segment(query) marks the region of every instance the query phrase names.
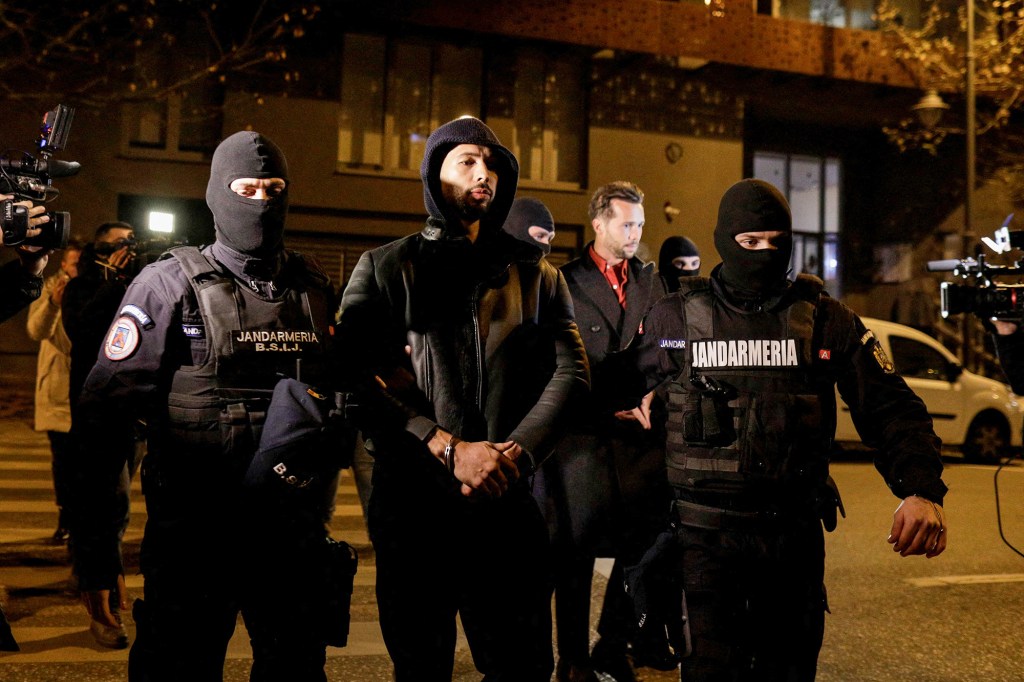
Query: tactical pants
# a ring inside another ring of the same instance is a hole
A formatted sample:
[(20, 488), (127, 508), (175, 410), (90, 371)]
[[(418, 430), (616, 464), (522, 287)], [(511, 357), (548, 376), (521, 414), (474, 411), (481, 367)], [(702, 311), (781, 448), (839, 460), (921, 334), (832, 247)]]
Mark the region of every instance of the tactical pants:
[(682, 526), (676, 531), (681, 564), (693, 651), (681, 664), (681, 679), (708, 682), (809, 682), (815, 679), (817, 658), (822, 642), (827, 605), (823, 586), (824, 544), (821, 525), (817, 521), (794, 527), (756, 530), (710, 530)]
[(129, 681), (134, 682), (221, 682), (227, 646), (235, 629), (238, 613), (242, 614), (252, 647), (253, 661), (250, 678), (254, 682), (325, 682), (325, 642), (318, 609), (325, 599), (313, 579), (303, 545), (269, 546), (257, 543), (260, 534), (249, 535), (237, 524), (211, 523), (193, 526), (177, 524), (164, 527), (150, 516), (143, 545), (144, 599), (136, 601), (133, 613), (138, 631), (129, 656)]
[(523, 486), (496, 500), (465, 501), (450, 491), (438, 491), (437, 496), (392, 486), (375, 478), (369, 513), (369, 526), (377, 561), (377, 597), (383, 638), (394, 665), (396, 682), (451, 682), (456, 642), (456, 614), (460, 616), (475, 664), (487, 682), (549, 682), (553, 668), (547, 535), (538, 507)]

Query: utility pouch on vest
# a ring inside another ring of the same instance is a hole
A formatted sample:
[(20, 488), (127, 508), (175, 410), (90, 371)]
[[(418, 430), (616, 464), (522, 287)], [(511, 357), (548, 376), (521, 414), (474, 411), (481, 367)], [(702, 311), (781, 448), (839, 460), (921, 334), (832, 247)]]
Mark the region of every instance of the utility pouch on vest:
[(254, 452), (259, 441), (266, 418), (266, 405), (251, 405), (244, 402), (232, 402), (225, 405), (220, 414), (221, 433), (225, 451), (229, 453), (250, 453)]
[(728, 402), (735, 397), (735, 391), (711, 377), (695, 374), (691, 375), (690, 382), (697, 392), (688, 392), (684, 401), (683, 420), (683, 437), (688, 445), (699, 446), (725, 446), (735, 441), (736, 436), (732, 412)]

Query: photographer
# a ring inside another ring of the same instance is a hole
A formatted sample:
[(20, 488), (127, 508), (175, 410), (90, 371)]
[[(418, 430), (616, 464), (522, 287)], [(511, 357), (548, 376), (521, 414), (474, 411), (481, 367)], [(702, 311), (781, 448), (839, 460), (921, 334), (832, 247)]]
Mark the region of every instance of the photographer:
[[(47, 263), (50, 250), (31, 246), (22, 246), (17, 249), (19, 260), (10, 262), (0, 268), (0, 321), (6, 320), (40, 296), (42, 289), (42, 273)], [(27, 237), (37, 236), (41, 231), (37, 226), (50, 220), (49, 216), (39, 214), (45, 213), (45, 206), (34, 206), (29, 200), (14, 204), (29, 209), (29, 226)], [(12, 199), (12, 195), (0, 195), (0, 202)], [(4, 242), (0, 233), (0, 245)]]
[[(78, 276), (66, 284), (62, 303), (62, 317), (65, 330), (71, 342), (69, 383), (72, 426), (72, 439), (76, 439), (77, 424), (82, 420), (79, 400), (86, 378), (96, 361), (110, 325), (119, 310), (119, 305), (135, 272), (132, 264), (135, 257), (131, 243), (135, 234), (132, 226), (122, 222), (105, 222), (96, 229), (93, 242), (85, 246), (80, 258)], [(118, 540), (129, 523), (129, 494), (130, 480), (135, 468), (135, 435), (132, 429), (117, 428), (115, 415), (102, 415), (111, 422), (102, 447), (117, 454), (127, 462), (120, 473), (116, 493), (119, 524)], [(92, 619), (89, 630), (100, 645), (110, 648), (125, 648), (128, 644), (128, 638), (122, 624), (113, 625)], [(65, 507), (65, 522), (70, 529), (74, 527), (74, 501)], [(125, 600), (123, 586), (119, 585), (116, 599)]]

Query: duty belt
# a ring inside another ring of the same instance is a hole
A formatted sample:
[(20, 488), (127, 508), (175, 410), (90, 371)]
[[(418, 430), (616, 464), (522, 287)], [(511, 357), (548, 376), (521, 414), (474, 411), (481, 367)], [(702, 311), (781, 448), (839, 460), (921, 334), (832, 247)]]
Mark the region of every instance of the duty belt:
[(757, 531), (763, 531), (769, 528), (794, 523), (795, 516), (768, 510), (746, 512), (707, 506), (684, 500), (675, 500), (675, 511), (679, 524), (684, 526), (712, 530)]

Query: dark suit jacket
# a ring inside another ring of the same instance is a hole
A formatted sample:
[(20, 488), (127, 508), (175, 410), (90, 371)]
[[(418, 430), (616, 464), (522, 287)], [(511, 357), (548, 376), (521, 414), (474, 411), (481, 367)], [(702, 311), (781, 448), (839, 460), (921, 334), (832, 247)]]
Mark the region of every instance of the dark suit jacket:
[(624, 312), (616, 295), (589, 254), (589, 243), (581, 257), (561, 267), (573, 299), (576, 321), (590, 361), (594, 392), (588, 399), (576, 401), (571, 429), (535, 481), (535, 495), (545, 512), (553, 540), (562, 547), (603, 556), (628, 556), (643, 549), (648, 528), (660, 528), (667, 506), (662, 502), (667, 491), (663, 450), (664, 444), (663, 415), (653, 430), (645, 431), (635, 422), (625, 422), (614, 417), (615, 409), (601, 398), (601, 365), (609, 353), (624, 349), (632, 339), (648, 309), (665, 294), (664, 286), (652, 263), (642, 263), (636, 258), (630, 260)]
[(613, 388), (608, 386), (600, 386), (602, 364), (609, 353), (623, 350), (635, 334), (643, 317), (652, 305), (666, 293), (662, 279), (657, 274), (653, 263), (643, 263), (635, 257), (628, 262), (629, 274), (625, 288), (626, 302), (625, 312), (620, 306), (617, 296), (589, 254), (591, 244), (587, 244), (582, 256), (564, 265), (561, 269), (573, 300), (576, 321), (590, 362), (592, 376), (593, 398), (587, 406), (576, 415), (577, 426), (605, 424), (615, 410), (602, 406), (601, 391)]

